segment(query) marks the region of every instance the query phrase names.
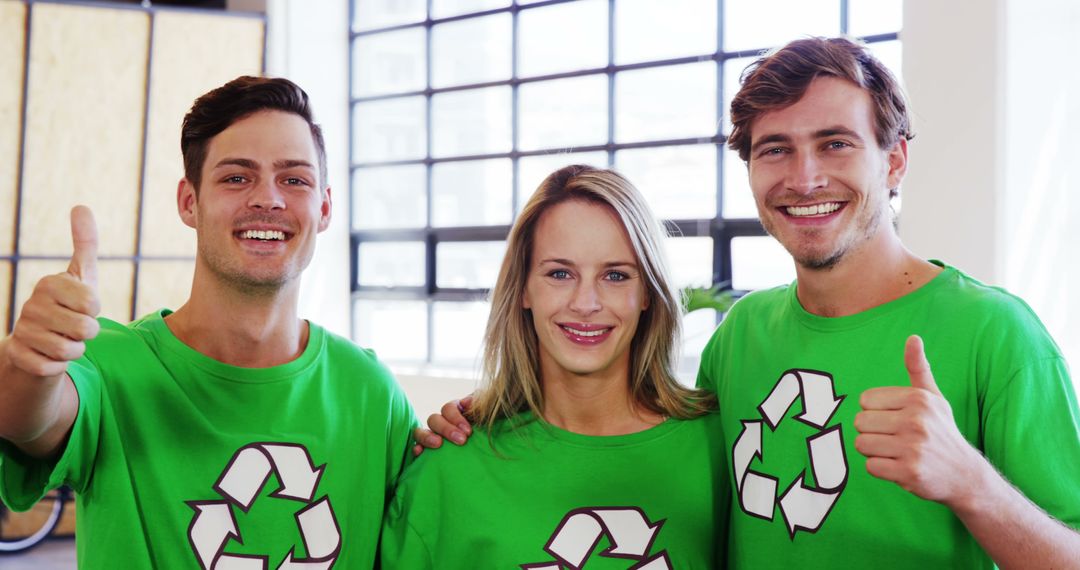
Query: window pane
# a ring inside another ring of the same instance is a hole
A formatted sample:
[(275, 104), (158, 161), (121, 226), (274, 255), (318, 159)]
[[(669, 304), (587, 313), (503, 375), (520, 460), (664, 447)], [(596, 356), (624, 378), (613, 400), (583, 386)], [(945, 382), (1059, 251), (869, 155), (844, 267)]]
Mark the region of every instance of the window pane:
[(700, 359), (700, 355), (711, 337), (716, 327), (716, 311), (712, 309), (700, 309), (684, 315), (682, 322), (682, 357), (679, 369), (681, 379), (685, 370), (689, 379), (689, 385), (693, 385)]
[(432, 0), (432, 18), (443, 18), (472, 12), (476, 12), (505, 7), (511, 3), (507, 0)]
[(494, 287), (507, 243), (503, 241), (489, 241), (487, 242), (442, 242), (437, 244), (436, 254), (437, 264), (437, 286), (444, 288), (456, 288), (489, 289)]
[[(583, 69), (606, 67), (608, 60), (608, 24), (606, 0), (584, 0), (520, 11), (519, 17), (518, 54), (518, 77), (529, 77)], [(561, 38), (573, 38), (573, 41), (564, 41), (553, 37), (553, 30), (557, 30)]]
[(438, 94), (432, 97), (432, 119), (433, 155), (440, 157), (509, 152), (511, 148), (511, 91), (509, 87), (488, 88)]
[(616, 31), (615, 59), (617, 64), (653, 61), (695, 55), (713, 54), (717, 48), (717, 0), (667, 0), (660, 2), (653, 0), (618, 0), (615, 11)]
[(386, 287), (401, 286), (423, 286), (425, 282), (425, 244), (421, 242), (366, 242), (359, 244), (357, 256), (358, 284), (362, 286)]
[(7, 261), (0, 261), (0, 338), (9, 333), (8, 326), (8, 319), (9, 297), (12, 285), (11, 280), (11, 263)]
[(716, 134), (716, 66), (712, 61), (623, 72), (616, 75), (616, 141), (621, 142), (656, 140), (712, 136)]
[(902, 29), (903, 17), (902, 0), (849, 0), (849, 23), (848, 30), (850, 35), (863, 36), (877, 34), (898, 32)]
[(717, 157), (715, 145), (694, 145), (622, 150), (615, 154), (615, 168), (628, 177), (646, 197), (656, 216), (662, 219), (688, 219), (713, 218), (716, 213), (716, 169)]
[(353, 321), (354, 341), (361, 346), (374, 349), (381, 360), (415, 362), (427, 360), (427, 305), (425, 301), (358, 300), (354, 305)]
[(890, 41), (886, 42), (867, 44), (871, 51), (893, 74), (899, 81), (903, 82), (902, 67), (902, 47), (900, 41)]
[(725, 4), (724, 31), (724, 47), (726, 51), (769, 48), (782, 45), (797, 38), (809, 36), (838, 36), (840, 31), (840, 2), (836, 0), (774, 0), (770, 2), (761, 2), (757, 0), (727, 0)]
[(424, 165), (408, 165), (402, 166), (363, 168), (354, 170), (352, 207), (353, 213), (353, 227), (358, 229), (387, 228), (423, 228), (426, 224), (426, 169)]
[(353, 114), (354, 150), (353, 158), (355, 162), (419, 159), (426, 155), (426, 135), (425, 126), (426, 104), (423, 96), (367, 102), (355, 105)]
[(606, 75), (593, 75), (559, 80), (524, 84), (519, 87), (520, 123), (520, 138), (519, 147), (524, 150), (535, 150), (547, 148), (563, 148), (603, 144), (607, 139), (608, 80)]
[(778, 241), (769, 236), (734, 237), (731, 244), (732, 260), (733, 289), (750, 290), (767, 288), (792, 282), (795, 278), (794, 264), (791, 257)]
[(607, 152), (603, 151), (580, 153), (554, 153), (519, 158), (518, 183), (518, 202), (515, 206), (515, 212), (520, 212), (522, 206), (536, 190), (539, 185), (549, 174), (562, 167), (574, 164), (581, 164), (593, 166), (600, 168), (606, 168), (608, 163)]
[(725, 149), (724, 156), (723, 217), (728, 218), (745, 218), (754, 219), (758, 218), (756, 204), (749, 183), (748, 171), (746, 165), (739, 157), (737, 153), (731, 150)]
[(423, 21), (426, 15), (426, 0), (354, 0), (354, 12), (353, 29), (359, 31)]
[(426, 34), (424, 28), (419, 27), (355, 38), (354, 46), (353, 71), (353, 96), (366, 96), (422, 90), (426, 83)]
[(723, 95), (724, 100), (722, 106), (723, 119), (722, 130), (725, 134), (730, 134), (731, 130), (731, 122), (730, 113), (731, 103), (741, 86), (740, 81), (741, 75), (747, 66), (758, 58), (743, 58), (728, 60), (724, 62)]
[(432, 360), (434, 363), (478, 370), (482, 349), (482, 343), (490, 308), (489, 304), (484, 302), (435, 302), (433, 306), (434, 343)]
[(478, 18), (456, 21), (437, 25), (432, 28), (432, 86), (436, 88), (509, 79), (511, 74), (511, 15), (507, 13)]
[(439, 227), (470, 226), (510, 224), (511, 212), (512, 166), (509, 158), (487, 160), (438, 163), (433, 166), (432, 179), (432, 224)]
[(671, 237), (665, 239), (665, 248), (673, 281), (678, 288), (689, 286), (711, 286), (712, 282), (713, 254), (713, 239), (709, 237)]

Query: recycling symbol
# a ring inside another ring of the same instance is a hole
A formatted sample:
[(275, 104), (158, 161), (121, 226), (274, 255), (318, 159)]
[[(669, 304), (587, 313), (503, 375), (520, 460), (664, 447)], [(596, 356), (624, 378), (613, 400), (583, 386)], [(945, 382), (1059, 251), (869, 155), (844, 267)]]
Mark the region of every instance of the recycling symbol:
[[(743, 428), (733, 447), (733, 467), (740, 506), (746, 514), (772, 521), (778, 503), (792, 541), (799, 530), (812, 533), (820, 529), (846, 485), (848, 469), (840, 424), (825, 428), (845, 397), (835, 395), (832, 375), (819, 371), (795, 369), (784, 372), (771, 392), (757, 409), (761, 420), (742, 420)], [(794, 419), (818, 429), (818, 433), (806, 438), (814, 484), (807, 486), (805, 469), (777, 498), (779, 479), (750, 469), (754, 458), (763, 459), (762, 422), (774, 431), (794, 403), (801, 395), (805, 411)]]
[(213, 488), (224, 500), (186, 501), (196, 511), (188, 530), (190, 543), (203, 570), (265, 570), (269, 564), (268, 556), (230, 554), (225, 552), (230, 539), (242, 543), (233, 506), (247, 513), (272, 474), (276, 474), (280, 487), (269, 496), (297, 501), (303, 505), (295, 516), (308, 558), (295, 558), (295, 546), (276, 568), (281, 569), (330, 569), (333, 565), (341, 549), (341, 533), (328, 497), (313, 499), (326, 464), (315, 468), (306, 448), (301, 445), (286, 443), (253, 443), (240, 448), (234, 455)]
[(522, 570), (581, 570), (602, 537), (607, 536), (611, 545), (598, 555), (607, 558), (620, 558), (636, 561), (631, 570), (671, 570), (670, 561), (665, 550), (651, 556), (649, 552), (658, 532), (665, 521), (650, 522), (644, 512), (636, 507), (591, 507), (571, 510), (558, 525), (553, 535), (543, 549), (555, 558), (557, 562), (544, 562), (519, 565)]

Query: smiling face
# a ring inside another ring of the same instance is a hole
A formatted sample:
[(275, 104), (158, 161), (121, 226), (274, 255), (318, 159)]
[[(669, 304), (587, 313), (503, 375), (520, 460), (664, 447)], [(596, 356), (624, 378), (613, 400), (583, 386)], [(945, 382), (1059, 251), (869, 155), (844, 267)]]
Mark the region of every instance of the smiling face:
[(867, 92), (846, 80), (830, 77), (819, 77), (812, 82), (803, 97), (789, 107), (763, 114), (752, 124), (749, 163), (750, 181), (762, 224), (789, 252), (800, 266), (807, 269), (829, 269), (854, 252), (872, 251), (883, 235), (895, 236), (890, 227), (889, 189), (898, 187), (906, 169), (906, 141), (902, 139), (892, 149), (880, 149), (875, 137), (872, 101)]
[(546, 379), (556, 375), (602, 375), (624, 379), (628, 377), (630, 355), (629, 350), (642, 313), (648, 306), (647, 296), (636, 258), (626, 231), (613, 210), (606, 206), (579, 200), (568, 200), (552, 207), (541, 216), (536, 224), (530, 265), (524, 291), (523, 308), (530, 309), (539, 344), (541, 376)]
[(182, 219), (198, 233), (198, 265), (220, 280), (245, 289), (278, 289), (297, 278), (311, 260), (317, 235), (329, 225), (331, 206), (329, 190), (319, 188), (318, 157), (309, 126), (301, 117), (291, 113), (269, 110), (257, 112), (235, 122), (209, 142), (198, 194), (188, 180), (181, 181), (178, 202)]

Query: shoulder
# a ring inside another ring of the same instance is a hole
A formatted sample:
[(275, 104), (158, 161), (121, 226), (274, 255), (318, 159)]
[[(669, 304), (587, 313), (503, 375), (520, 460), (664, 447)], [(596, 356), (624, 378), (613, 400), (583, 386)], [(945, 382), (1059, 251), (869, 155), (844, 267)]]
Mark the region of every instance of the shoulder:
[(986, 335), (1015, 340), (1023, 339), (1052, 341), (1047, 330), (1033, 309), (1021, 298), (1000, 287), (988, 285), (954, 268), (947, 268), (950, 272), (945, 281), (932, 295), (928, 309), (942, 316), (951, 316), (957, 323), (976, 328), (978, 332)]

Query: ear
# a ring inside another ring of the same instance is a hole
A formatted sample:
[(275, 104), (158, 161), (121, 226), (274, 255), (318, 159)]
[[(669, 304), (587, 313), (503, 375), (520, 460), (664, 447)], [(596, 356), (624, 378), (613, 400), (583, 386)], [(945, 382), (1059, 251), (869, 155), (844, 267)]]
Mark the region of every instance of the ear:
[(194, 185), (186, 177), (179, 180), (177, 191), (177, 204), (178, 212), (182, 221), (188, 226), (193, 228), (197, 227), (196, 221), (197, 217), (196, 213), (197, 209), (197, 198)]
[(318, 232), (324, 232), (329, 226), (331, 221), (332, 207), (332, 203), (331, 188), (328, 186), (322, 194), (322, 202), (320, 208), (320, 218), (318, 226)]
[(901, 137), (897, 143), (887, 152), (888, 171), (887, 176), (887, 187), (891, 190), (899, 187), (906, 173), (908, 158), (907, 140)]

